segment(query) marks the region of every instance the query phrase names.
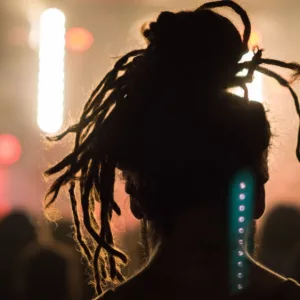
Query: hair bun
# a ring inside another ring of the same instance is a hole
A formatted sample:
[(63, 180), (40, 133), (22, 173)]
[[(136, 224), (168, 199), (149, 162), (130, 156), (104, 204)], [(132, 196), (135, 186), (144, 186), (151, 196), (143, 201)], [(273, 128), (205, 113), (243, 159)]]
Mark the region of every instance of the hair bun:
[(195, 11), (185, 11), (174, 13), (165, 11), (160, 14), (155, 22), (150, 23), (149, 27), (143, 32), (144, 36), (149, 44), (149, 49), (154, 56), (160, 68), (166, 66), (170, 75), (172, 65), (176, 70), (177, 77), (179, 73), (184, 77), (186, 76), (193, 77), (202, 78), (217, 85), (225, 86), (228, 81), (236, 75), (236, 67), (243, 54), (243, 44), (239, 32), (230, 20), (210, 10), (204, 9), (199, 9)]
[(150, 43), (155, 44), (159, 44), (169, 37), (170, 37), (170, 33), (175, 30), (176, 25), (177, 17), (174, 13), (166, 11), (161, 13), (160, 14), (157, 20), (158, 21), (152, 22), (150, 23), (149, 28), (144, 31), (144, 36)]
[(161, 13), (155, 22), (150, 23), (149, 27), (142, 33), (151, 46), (161, 52), (166, 52), (169, 58), (172, 53), (176, 56), (181, 55), (186, 55), (185, 59), (207, 56), (216, 58), (221, 57), (231, 63), (237, 62), (241, 59), (243, 52), (243, 46), (240, 34), (232, 22), (219, 14), (207, 9), (199, 9), (195, 11), (186, 11), (175, 13), (166, 11)]

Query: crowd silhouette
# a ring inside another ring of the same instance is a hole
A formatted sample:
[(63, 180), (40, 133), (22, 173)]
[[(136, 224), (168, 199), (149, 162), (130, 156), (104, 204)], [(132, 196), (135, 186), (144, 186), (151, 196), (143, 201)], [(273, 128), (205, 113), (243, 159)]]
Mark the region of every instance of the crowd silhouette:
[[(55, 224), (49, 223), (38, 225), (37, 220), (29, 216), (25, 211), (13, 211), (0, 219), (0, 236), (1, 240), (0, 255), (0, 291), (1, 299), (15, 300), (19, 299), (26, 300), (38, 300), (42, 299), (49, 300), (84, 300), (92, 299), (95, 295), (94, 289), (91, 280), (92, 277), (87, 267), (86, 263), (82, 258), (75, 241), (73, 227), (71, 221), (61, 220)], [(140, 243), (140, 238), (138, 229), (124, 233), (120, 238), (120, 242), (122, 247), (126, 248), (131, 258), (130, 264), (124, 269), (124, 273), (128, 276), (135, 274), (141, 266), (142, 251), (139, 247)], [(40, 226), (48, 226), (47, 231)]]

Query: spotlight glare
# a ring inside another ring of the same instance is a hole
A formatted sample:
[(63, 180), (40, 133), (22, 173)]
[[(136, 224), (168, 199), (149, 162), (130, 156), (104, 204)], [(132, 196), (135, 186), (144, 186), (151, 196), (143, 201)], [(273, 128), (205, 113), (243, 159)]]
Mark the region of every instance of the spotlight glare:
[(65, 45), (65, 16), (62, 11), (52, 8), (44, 11), (40, 18), (40, 38), (39, 61), (38, 94), (38, 109), (37, 122), (39, 127), (43, 132), (52, 134), (57, 132), (61, 127), (63, 123), (64, 103), (64, 67)]
[[(253, 100), (258, 102), (262, 102), (263, 98), (262, 94), (263, 82), (263, 78), (262, 74), (256, 71), (255, 71), (253, 75), (253, 80), (251, 83), (247, 83), (246, 85), (248, 89), (249, 97), (250, 100)], [(238, 87), (233, 89), (229, 89), (229, 91), (238, 96), (243, 97), (244, 97), (244, 91), (242, 88)], [(242, 58), (240, 62), (242, 62), (251, 61), (253, 57), (253, 53), (251, 52), (247, 52)], [(242, 77), (247, 75), (247, 70), (245, 69), (236, 75)]]

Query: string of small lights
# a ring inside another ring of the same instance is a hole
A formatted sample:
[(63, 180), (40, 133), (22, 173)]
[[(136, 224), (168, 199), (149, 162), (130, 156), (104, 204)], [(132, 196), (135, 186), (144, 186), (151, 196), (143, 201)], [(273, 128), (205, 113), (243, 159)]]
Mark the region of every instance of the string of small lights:
[(251, 221), (253, 218), (253, 204), (255, 183), (251, 172), (247, 170), (244, 170), (237, 173), (234, 177), (231, 185), (231, 189), (229, 197), (229, 253), (230, 257), (229, 260), (230, 266), (229, 268), (230, 272), (229, 276), (230, 280), (230, 288), (233, 293), (243, 290), (248, 284), (249, 262), (247, 258), (247, 251), (251, 252), (250, 238), (248, 240), (249, 231), (251, 228)]

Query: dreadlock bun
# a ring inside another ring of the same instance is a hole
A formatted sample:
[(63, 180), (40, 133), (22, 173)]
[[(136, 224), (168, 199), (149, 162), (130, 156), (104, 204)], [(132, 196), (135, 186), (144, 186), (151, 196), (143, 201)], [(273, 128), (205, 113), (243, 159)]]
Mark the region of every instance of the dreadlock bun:
[(148, 29), (144, 30), (143, 35), (144, 33), (144, 37), (151, 43), (154, 43), (158, 41), (163, 42), (164, 42), (164, 38), (170, 36), (170, 34), (176, 25), (176, 14), (171, 12), (166, 11), (161, 13), (160, 14), (156, 22), (151, 22)]
[(226, 86), (226, 82), (232, 79), (236, 72), (236, 67), (241, 58), (244, 53), (242, 40), (238, 31), (232, 23), (226, 18), (210, 10), (202, 9), (192, 11), (185, 11), (177, 13), (167, 12), (162, 12), (155, 22), (150, 23), (148, 28), (143, 31), (144, 36), (149, 45), (149, 49), (153, 50), (154, 53), (161, 58), (159, 62), (161, 66), (173, 64), (178, 68), (186, 69), (184, 76), (195, 72), (199, 78), (203, 74), (202, 78), (209, 79), (215, 84), (218, 76), (222, 78), (222, 84)]

